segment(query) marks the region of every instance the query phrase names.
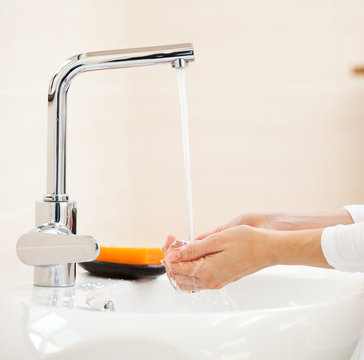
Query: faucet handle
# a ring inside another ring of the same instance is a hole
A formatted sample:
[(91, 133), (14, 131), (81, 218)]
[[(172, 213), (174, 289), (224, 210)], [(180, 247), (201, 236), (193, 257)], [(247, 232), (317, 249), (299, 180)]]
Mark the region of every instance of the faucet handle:
[(16, 249), (18, 257), (24, 264), (36, 266), (41, 265), (49, 265), (63, 263), (69, 263), (91, 261), (98, 257), (100, 249), (97, 241), (94, 237), (85, 235), (78, 235), (63, 233), (53, 233), (36, 230), (21, 235), (17, 242)]

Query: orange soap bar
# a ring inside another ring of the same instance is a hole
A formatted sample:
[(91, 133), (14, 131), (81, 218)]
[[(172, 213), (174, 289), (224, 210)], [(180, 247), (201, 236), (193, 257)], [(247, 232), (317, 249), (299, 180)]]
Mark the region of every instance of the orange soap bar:
[(161, 265), (161, 260), (164, 258), (164, 254), (161, 249), (157, 248), (128, 248), (110, 247), (106, 247), (100, 246), (100, 253), (96, 260), (99, 261), (118, 263), (130, 264), (135, 265)]

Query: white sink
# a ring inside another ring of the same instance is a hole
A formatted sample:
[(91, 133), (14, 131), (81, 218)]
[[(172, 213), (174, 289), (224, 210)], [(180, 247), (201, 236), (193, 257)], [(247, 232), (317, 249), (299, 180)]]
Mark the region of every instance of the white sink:
[(60, 289), (29, 287), (21, 288), (7, 297), (8, 319), (7, 334), (13, 334), (11, 340), (2, 345), (4, 353), (13, 355), (8, 359), (99, 359), (177, 359), (222, 359), (227, 360), (248, 359), (307, 360), (316, 359), (323, 360), (350, 359), (364, 326), (364, 275), (340, 273), (336, 271), (301, 268), (284, 268), (280, 267), (265, 270), (245, 278), (218, 291), (203, 291), (197, 294), (176, 293), (165, 276), (152, 280), (135, 282), (97, 278), (85, 274), (79, 275), (76, 289)]

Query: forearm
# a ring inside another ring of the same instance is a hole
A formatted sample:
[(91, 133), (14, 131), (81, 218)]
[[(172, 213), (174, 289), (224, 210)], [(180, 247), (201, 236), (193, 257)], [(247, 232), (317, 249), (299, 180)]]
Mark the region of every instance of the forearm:
[(302, 265), (329, 268), (333, 268), (328, 263), (323, 253), (321, 246), (321, 237), (323, 229), (311, 229), (313, 230), (290, 231), (280, 231), (264, 230), (264, 234), (267, 238), (268, 253), (271, 258), (271, 263), (274, 265)]
[(353, 220), (347, 210), (343, 209), (333, 210), (329, 212), (306, 214), (284, 213), (267, 213), (262, 216), (256, 218), (254, 226), (268, 229), (272, 229), (284, 231), (318, 229), (341, 224), (345, 225), (352, 224)]

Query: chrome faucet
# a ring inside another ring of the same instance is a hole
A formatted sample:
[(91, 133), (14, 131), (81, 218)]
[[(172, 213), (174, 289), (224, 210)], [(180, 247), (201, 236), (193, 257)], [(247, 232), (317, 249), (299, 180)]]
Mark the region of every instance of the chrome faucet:
[(47, 190), (43, 200), (36, 203), (35, 221), (36, 228), (20, 237), (17, 243), (17, 253), (20, 260), (25, 264), (34, 266), (34, 285), (55, 287), (74, 286), (76, 277), (76, 263), (93, 260), (99, 255), (99, 246), (95, 238), (90, 236), (76, 235), (77, 211), (75, 202), (69, 200), (66, 190), (66, 136), (67, 114), (67, 93), (72, 80), (78, 75), (84, 72), (97, 70), (121, 68), (140, 67), (162, 64), (169, 64), (177, 68), (187, 66), (189, 62), (194, 61), (194, 51), (191, 43), (183, 44), (118, 50), (91, 52), (73, 56), (64, 62), (55, 73), (50, 82), (48, 93), (48, 134), (47, 157)]

